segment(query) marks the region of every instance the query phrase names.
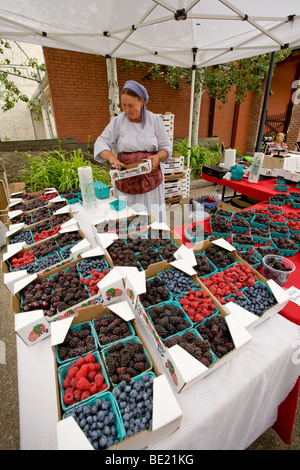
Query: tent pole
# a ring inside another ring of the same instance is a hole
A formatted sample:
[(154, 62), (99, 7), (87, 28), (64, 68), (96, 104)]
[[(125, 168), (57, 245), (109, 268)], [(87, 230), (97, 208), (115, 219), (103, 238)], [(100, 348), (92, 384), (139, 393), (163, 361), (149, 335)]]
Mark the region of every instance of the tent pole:
[(266, 88), (264, 98), (263, 106), (260, 124), (257, 142), (255, 150), (256, 152), (260, 152), (261, 151), (261, 147), (262, 141), (265, 122), (265, 117), (266, 117), (268, 101), (270, 90), (272, 77), (274, 66), (276, 51), (273, 51), (271, 55), (271, 59), (269, 69)]
[(191, 90), (190, 107), (189, 126), (188, 148), (188, 170), (190, 166), (191, 142), (192, 136), (192, 125), (193, 113), (194, 97), (195, 83), (196, 67), (197, 66), (193, 65), (192, 70), (192, 77)]

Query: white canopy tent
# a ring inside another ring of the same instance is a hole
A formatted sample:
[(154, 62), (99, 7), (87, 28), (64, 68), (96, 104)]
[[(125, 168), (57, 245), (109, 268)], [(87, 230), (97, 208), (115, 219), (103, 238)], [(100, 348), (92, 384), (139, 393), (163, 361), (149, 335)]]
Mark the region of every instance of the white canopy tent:
[(300, 0), (294, 0), (212, 0), (70, 0), (63, 2), (59, 0), (0, 0), (0, 38), (99, 55), (190, 68), (194, 71), (192, 79), (189, 142), (191, 141), (191, 118), (193, 111), (193, 101), (195, 77), (195, 69), (229, 62), (289, 47), (296, 48), (300, 46)]

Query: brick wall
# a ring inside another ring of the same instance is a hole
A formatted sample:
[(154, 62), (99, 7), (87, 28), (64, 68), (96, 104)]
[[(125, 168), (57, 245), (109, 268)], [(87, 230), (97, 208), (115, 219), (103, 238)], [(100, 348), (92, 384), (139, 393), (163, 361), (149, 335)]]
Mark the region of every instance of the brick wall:
[[(108, 93), (106, 61), (104, 57), (70, 51), (48, 48), (43, 48), (49, 83), (58, 138), (76, 137), (78, 143), (94, 142), (109, 122)], [(126, 80), (132, 79), (142, 83), (147, 89), (149, 96), (149, 101), (147, 107), (151, 112), (163, 114), (168, 111), (175, 114), (174, 131), (174, 138), (183, 138), (188, 136), (190, 104), (190, 88), (183, 79), (180, 83), (180, 87), (174, 90), (161, 79), (152, 80), (146, 77), (146, 68), (142, 67), (124, 70), (124, 61), (117, 59), (117, 71), (119, 87), (121, 90)], [(220, 103), (216, 102), (214, 115), (213, 132), (209, 136), (209, 124), (211, 99), (207, 92), (202, 95), (199, 128), (199, 137), (219, 136), (219, 143), (224, 142), (226, 147), (230, 146), (232, 130), (234, 109), (234, 101), (233, 92), (229, 95), (227, 104), (219, 109)], [(240, 138), (240, 144), (244, 151), (246, 141), (242, 142)]]

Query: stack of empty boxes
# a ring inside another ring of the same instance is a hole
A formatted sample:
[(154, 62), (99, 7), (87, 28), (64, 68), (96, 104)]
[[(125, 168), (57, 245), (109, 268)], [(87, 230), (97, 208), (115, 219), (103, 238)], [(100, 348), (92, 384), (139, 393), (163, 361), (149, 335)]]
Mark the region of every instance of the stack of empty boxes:
[[(171, 203), (180, 202), (182, 198), (189, 197), (190, 189), (190, 169), (184, 168), (184, 157), (178, 154), (174, 154), (168, 163), (164, 163), (165, 196), (166, 203)], [(169, 137), (173, 146), (174, 118), (174, 114), (167, 114), (165, 115), (161, 115)]]

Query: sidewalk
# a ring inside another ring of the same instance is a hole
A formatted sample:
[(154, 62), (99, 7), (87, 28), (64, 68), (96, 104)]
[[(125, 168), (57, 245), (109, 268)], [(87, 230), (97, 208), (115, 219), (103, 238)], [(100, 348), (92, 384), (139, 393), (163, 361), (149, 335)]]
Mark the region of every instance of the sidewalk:
[[(16, 341), (14, 329), (14, 315), (11, 309), (11, 297), (8, 289), (4, 286), (3, 279), (3, 273), (1, 268), (0, 289), (0, 323), (1, 327), (0, 340), (5, 343), (5, 363), (0, 362), (0, 430), (0, 450), (20, 450), (20, 445), (19, 426), (17, 372), (17, 362)], [(248, 450), (300, 450), (300, 413), (298, 404), (291, 445), (284, 444), (273, 429), (269, 429), (250, 446)], [(222, 186), (214, 186), (207, 182), (202, 180), (198, 180), (192, 184), (190, 197), (194, 197), (221, 192)], [(6, 246), (1, 249), (1, 259), (6, 250)]]

